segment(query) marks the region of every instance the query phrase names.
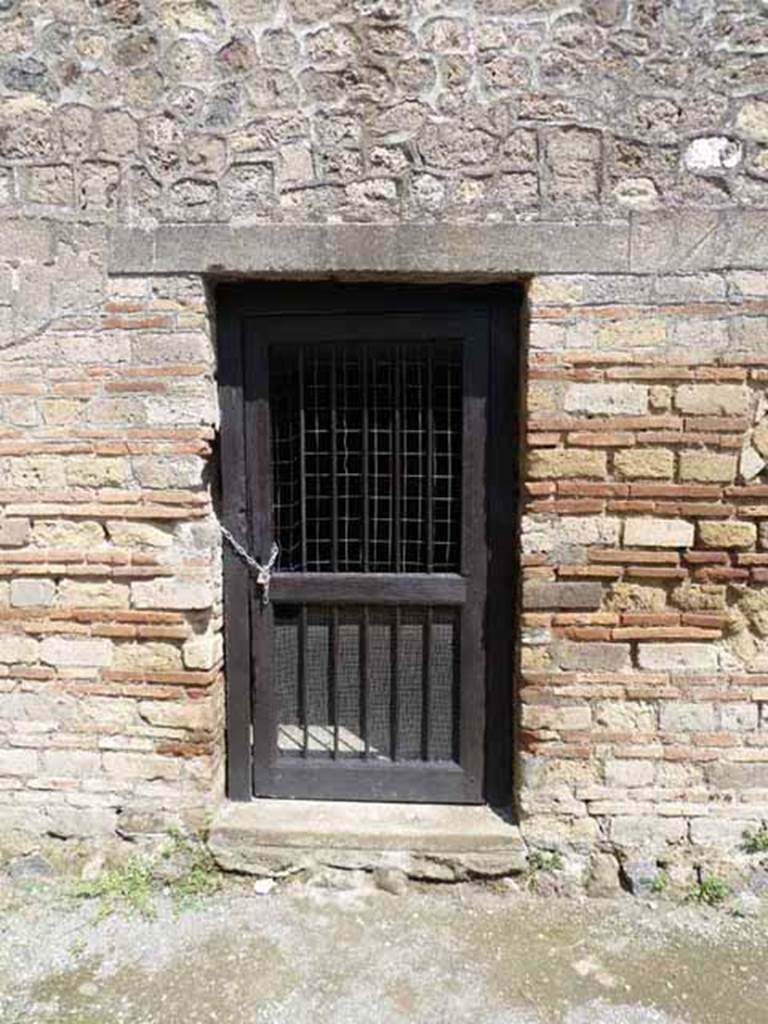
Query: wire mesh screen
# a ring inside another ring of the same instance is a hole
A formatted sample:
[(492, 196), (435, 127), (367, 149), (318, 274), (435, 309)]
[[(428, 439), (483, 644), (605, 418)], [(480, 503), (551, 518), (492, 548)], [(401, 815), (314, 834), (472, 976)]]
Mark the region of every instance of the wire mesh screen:
[(458, 761), (458, 712), (459, 610), (452, 608), (424, 607), (367, 607), (296, 605), (276, 605), (274, 612), (273, 674), (279, 706), (278, 748), (281, 756), (331, 758), (352, 758), (395, 761)]
[(393, 572), (459, 572), (460, 542), (462, 411), (461, 343), (434, 342), (427, 344), (330, 344), (274, 346), (270, 351), (270, 396), (273, 455), (274, 524), (281, 552), (279, 568), (284, 571)]

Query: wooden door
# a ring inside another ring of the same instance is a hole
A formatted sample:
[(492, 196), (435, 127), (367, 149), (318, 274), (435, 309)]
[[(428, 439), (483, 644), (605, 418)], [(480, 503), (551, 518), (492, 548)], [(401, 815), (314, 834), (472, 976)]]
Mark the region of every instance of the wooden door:
[(486, 608), (488, 555), (485, 493), (491, 314), (487, 302), (445, 301), (431, 294), (403, 302), (392, 291), (373, 292), (352, 288), (318, 292), (289, 292), (295, 300), (229, 309), (227, 356), (221, 369), (233, 384), (222, 388), (222, 410), (234, 448), (222, 454), (225, 525), (262, 564), (275, 542), (279, 550), (267, 596), (235, 551), (227, 549), (227, 668), (249, 679), (247, 699), (238, 692), (236, 713), (249, 719), (248, 737), (239, 753), (248, 761), (253, 796), (476, 803), (483, 799), (486, 722)]

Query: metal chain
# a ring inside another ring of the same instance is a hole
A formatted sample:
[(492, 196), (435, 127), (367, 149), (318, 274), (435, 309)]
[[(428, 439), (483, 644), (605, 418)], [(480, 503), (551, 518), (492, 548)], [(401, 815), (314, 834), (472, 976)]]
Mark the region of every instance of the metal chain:
[(219, 527), (222, 535), (228, 542), (237, 554), (256, 575), (256, 582), (261, 588), (261, 598), (263, 606), (267, 606), (269, 602), (269, 591), (272, 572), (279, 556), (279, 546), (276, 542), (272, 542), (269, 559), (265, 565), (260, 562), (246, 550), (226, 527), (219, 523)]

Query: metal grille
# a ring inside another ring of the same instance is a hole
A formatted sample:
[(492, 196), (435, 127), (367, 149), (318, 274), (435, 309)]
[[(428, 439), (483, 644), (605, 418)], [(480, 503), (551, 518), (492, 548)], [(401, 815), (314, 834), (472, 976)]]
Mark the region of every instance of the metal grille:
[(436, 342), (428, 344), (327, 344), (274, 346), (270, 351), (270, 396), (273, 454), (274, 528), (281, 552), (279, 567), (282, 571), (329, 572), (459, 572), (460, 538), (462, 410), (461, 344)]
[(352, 758), (382, 761), (456, 761), (458, 757), (458, 684), (459, 610), (433, 607), (369, 607), (294, 605), (277, 605), (274, 612), (273, 672), (279, 705), (278, 749), (282, 757)]

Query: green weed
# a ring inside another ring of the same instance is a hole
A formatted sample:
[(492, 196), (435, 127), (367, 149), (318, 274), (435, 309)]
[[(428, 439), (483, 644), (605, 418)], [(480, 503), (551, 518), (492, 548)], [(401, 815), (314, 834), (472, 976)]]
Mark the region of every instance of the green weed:
[(78, 895), (99, 900), (99, 909), (98, 918), (102, 919), (119, 910), (134, 911), (147, 918), (153, 918), (157, 915), (154, 900), (156, 885), (151, 866), (147, 861), (134, 857), (122, 865), (103, 871), (96, 879), (86, 882), (80, 882), (76, 889)]
[(706, 904), (710, 906), (715, 906), (725, 901), (729, 894), (729, 887), (723, 880), (711, 875), (703, 877), (693, 889), (690, 894), (690, 898), (697, 902)]
[(667, 891), (670, 885), (670, 878), (666, 871), (661, 870), (657, 872), (650, 886), (650, 892), (656, 895), (662, 895)]
[(116, 912), (135, 912), (148, 919), (157, 917), (156, 899), (162, 894), (170, 896), (176, 913), (187, 909), (219, 889), (221, 882), (217, 868), (205, 844), (198, 839), (174, 831), (169, 834), (169, 840), (154, 858), (133, 857), (122, 865), (103, 871), (95, 880), (79, 883), (75, 891), (78, 896), (99, 899), (98, 919), (102, 919)]
[(755, 832), (747, 830), (743, 833), (743, 840), (742, 847), (745, 852), (749, 854), (764, 853), (768, 852), (768, 828), (764, 826)]
[(529, 871), (533, 873), (542, 872), (553, 872), (562, 870), (564, 865), (562, 855), (557, 851), (544, 851), (536, 850), (531, 853), (528, 860)]

